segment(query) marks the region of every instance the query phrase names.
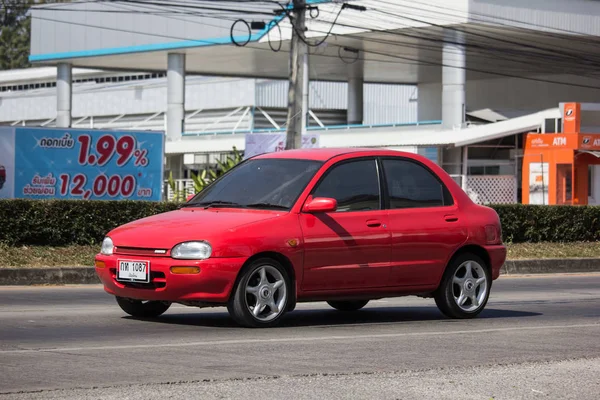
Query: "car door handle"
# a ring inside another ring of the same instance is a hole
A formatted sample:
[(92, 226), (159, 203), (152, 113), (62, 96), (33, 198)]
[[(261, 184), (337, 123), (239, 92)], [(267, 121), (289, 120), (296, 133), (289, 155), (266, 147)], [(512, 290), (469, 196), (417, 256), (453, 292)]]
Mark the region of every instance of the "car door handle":
[(368, 227), (377, 227), (381, 226), (381, 222), (378, 220), (370, 219), (372, 220), (367, 220), (366, 223)]
[(458, 217), (455, 215), (445, 215), (444, 218), (446, 222), (454, 222), (458, 221)]

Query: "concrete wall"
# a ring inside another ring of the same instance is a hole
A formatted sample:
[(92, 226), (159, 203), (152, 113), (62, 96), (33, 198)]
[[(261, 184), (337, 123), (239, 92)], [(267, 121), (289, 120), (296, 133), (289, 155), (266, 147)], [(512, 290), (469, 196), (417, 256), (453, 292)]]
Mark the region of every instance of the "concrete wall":
[(441, 120), (442, 114), (442, 87), (441, 83), (418, 84), (418, 121), (428, 121)]
[(470, 14), (469, 18), (471, 22), (479, 22), (493, 20), (509, 26), (525, 27), (533, 25), (535, 29), (544, 30), (554, 29), (564, 31), (571, 31), (586, 34), (600, 36), (600, 25), (598, 21), (600, 14), (600, 2), (595, 0), (470, 0), (469, 10)]
[[(500, 78), (496, 79), (473, 80), (467, 81), (466, 90), (466, 103), (467, 111), (490, 108), (508, 116), (519, 115), (556, 107), (562, 102), (600, 102), (600, 89), (554, 84), (514, 78)], [(419, 120), (441, 120), (441, 95), (442, 87), (440, 83), (419, 84), (418, 114)], [(545, 76), (537, 78), (553, 81), (562, 81), (567, 82), (570, 78), (575, 83), (600, 87), (597, 81), (589, 79), (578, 79), (566, 76)]]
[[(513, 111), (529, 111), (534, 112), (544, 109), (558, 107), (559, 102), (600, 102), (600, 89), (595, 89), (555, 84), (512, 78), (503, 78), (499, 79), (476, 80), (467, 82), (467, 109), (472, 110), (488, 108), (509, 113)], [(597, 80), (584, 80), (566, 76), (547, 76), (538, 78), (554, 81), (563, 81), (568, 83), (569, 79), (574, 83), (600, 87)]]

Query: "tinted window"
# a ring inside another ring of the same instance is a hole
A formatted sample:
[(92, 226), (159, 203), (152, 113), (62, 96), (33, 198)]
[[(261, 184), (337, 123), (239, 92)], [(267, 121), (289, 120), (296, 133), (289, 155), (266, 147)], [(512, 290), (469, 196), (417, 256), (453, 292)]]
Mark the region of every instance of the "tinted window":
[(323, 163), (318, 161), (287, 159), (255, 159), (246, 162), (238, 166), (223, 176), (208, 188), (201, 192), (185, 205), (206, 205), (212, 203), (242, 207), (269, 208), (269, 205), (282, 208), (291, 208), (302, 191)]
[(337, 199), (338, 204), (337, 212), (375, 210), (380, 209), (380, 200), (378, 175), (375, 160), (361, 160), (344, 163), (334, 166), (328, 171), (313, 193), (313, 197), (325, 197)]
[[(423, 166), (415, 162), (404, 160), (389, 160), (383, 160), (383, 164), (390, 200), (390, 208), (394, 209), (403, 208), (429, 207), (442, 206), (444, 205), (445, 192), (446, 190), (442, 183), (427, 169)], [(450, 202), (446, 201), (447, 206)]]

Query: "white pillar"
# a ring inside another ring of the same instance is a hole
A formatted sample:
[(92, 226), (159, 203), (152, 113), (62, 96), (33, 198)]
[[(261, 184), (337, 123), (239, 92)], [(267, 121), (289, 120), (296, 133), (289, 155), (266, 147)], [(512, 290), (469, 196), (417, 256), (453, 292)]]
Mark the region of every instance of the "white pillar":
[(348, 79), (348, 98), (347, 121), (348, 125), (359, 124), (363, 124), (363, 97), (364, 89), (363, 84), (364, 82), (362, 77), (354, 77)]
[(57, 67), (57, 110), (56, 127), (67, 128), (71, 126), (72, 92), (72, 69), (70, 64), (66, 63), (59, 63)]
[[(442, 125), (443, 129), (459, 129), (464, 126), (465, 118), (465, 114), (466, 58), (463, 33), (453, 30), (448, 30), (445, 34), (445, 42), (443, 46), (442, 55), (443, 62), (442, 71)], [(461, 174), (461, 148), (452, 148), (445, 151), (444, 158), (448, 164), (444, 168), (451, 174)]]
[(349, 65), (348, 76), (348, 97), (347, 118), (347, 122), (349, 125), (356, 124), (363, 124), (364, 118), (363, 112), (364, 108), (363, 100), (364, 98), (364, 66), (361, 60), (357, 60), (357, 61)]
[(462, 32), (452, 31), (448, 31), (445, 35), (445, 40), (442, 57), (443, 61), (442, 72), (442, 124), (445, 129), (461, 128), (465, 120), (465, 107), (466, 59), (465, 48), (463, 44), (464, 38)]
[(168, 55), (167, 88), (167, 140), (175, 141), (180, 139), (184, 130), (184, 115), (185, 93), (185, 54), (169, 53)]
[(466, 192), (468, 188), (467, 182), (468, 176), (468, 146), (463, 146), (462, 149), (462, 164), (461, 183), (462, 189)]

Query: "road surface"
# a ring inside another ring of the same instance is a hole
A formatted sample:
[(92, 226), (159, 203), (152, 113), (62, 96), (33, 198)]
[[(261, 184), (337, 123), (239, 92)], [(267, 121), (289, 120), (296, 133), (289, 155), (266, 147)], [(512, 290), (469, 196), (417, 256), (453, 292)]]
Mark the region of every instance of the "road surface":
[(222, 308), (202, 310), (175, 305), (163, 317), (153, 320), (141, 320), (126, 316), (100, 286), (34, 287), (0, 287), (0, 399), (105, 398), (109, 399), (190, 398), (243, 398), (330, 399), (345, 398), (461, 398), (465, 399), (562, 398), (596, 398), (600, 388), (600, 274), (526, 277), (504, 277), (495, 282), (487, 308), (478, 319), (466, 321), (445, 319), (438, 311), (431, 299), (404, 298), (375, 301), (358, 313), (340, 313), (321, 303), (300, 304), (297, 310), (287, 315), (282, 327), (273, 329), (246, 329), (237, 327)]

